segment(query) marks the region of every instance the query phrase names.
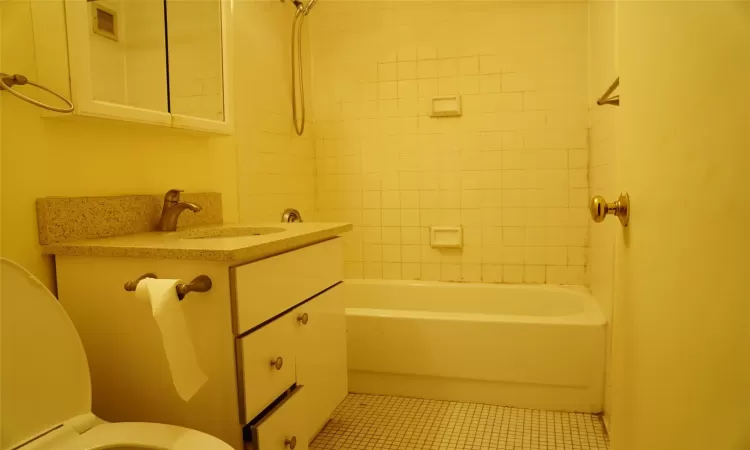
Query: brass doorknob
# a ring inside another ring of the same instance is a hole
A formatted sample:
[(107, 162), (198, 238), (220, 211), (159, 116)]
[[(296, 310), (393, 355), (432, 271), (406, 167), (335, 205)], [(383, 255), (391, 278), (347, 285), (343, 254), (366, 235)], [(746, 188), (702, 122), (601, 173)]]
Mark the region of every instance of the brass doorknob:
[(278, 358), (270, 360), (270, 365), (271, 367), (276, 369), (277, 370), (281, 370), (283, 366), (283, 358), (281, 357), (276, 357)]
[(629, 195), (626, 193), (622, 193), (618, 199), (618, 200), (613, 203), (607, 203), (605, 199), (601, 196), (594, 196), (591, 200), (589, 207), (591, 216), (594, 221), (598, 223), (603, 221), (608, 214), (613, 214), (618, 217), (621, 223), (624, 227), (628, 227), (630, 208)]
[(302, 325), (306, 325), (308, 323), (309, 319), (309, 317), (307, 313), (303, 313), (297, 317), (297, 321), (301, 323)]
[(297, 442), (296, 436), (293, 436), (289, 439), (285, 439), (284, 444), (290, 448), (292, 450), (293, 450), (296, 448)]

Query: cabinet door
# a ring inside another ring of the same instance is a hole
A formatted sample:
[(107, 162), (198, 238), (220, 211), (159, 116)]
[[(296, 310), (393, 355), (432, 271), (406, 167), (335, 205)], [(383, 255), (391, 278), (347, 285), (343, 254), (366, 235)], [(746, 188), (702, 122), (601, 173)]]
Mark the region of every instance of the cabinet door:
[(103, 0), (95, 2), (84, 0), (66, 0), (65, 5), (68, 45), (71, 91), (77, 114), (124, 120), (167, 125), (171, 123), (167, 93), (167, 77), (164, 3), (159, 0), (147, 0), (132, 2), (113, 0)]
[(173, 127), (200, 130), (228, 134), (233, 131), (231, 108), (232, 85), (231, 68), (231, 37), (232, 19), (230, 2), (223, 0), (189, 1), (178, 0), (166, 0), (167, 20), (168, 24), (167, 37), (169, 68), (169, 93)]
[(334, 410), (347, 395), (346, 331), (345, 310), (340, 286), (334, 286), (295, 310), (298, 327), (297, 340), (298, 344), (297, 363), (297, 383), (306, 388), (306, 435), (311, 439), (320, 431)]

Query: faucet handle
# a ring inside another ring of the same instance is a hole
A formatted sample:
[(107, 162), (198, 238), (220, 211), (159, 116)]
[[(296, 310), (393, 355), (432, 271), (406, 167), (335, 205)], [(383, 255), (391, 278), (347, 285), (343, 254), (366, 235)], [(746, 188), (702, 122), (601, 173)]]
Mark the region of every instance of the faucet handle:
[(165, 203), (178, 203), (180, 200), (180, 193), (185, 191), (179, 189), (171, 189), (165, 194), (164, 199)]

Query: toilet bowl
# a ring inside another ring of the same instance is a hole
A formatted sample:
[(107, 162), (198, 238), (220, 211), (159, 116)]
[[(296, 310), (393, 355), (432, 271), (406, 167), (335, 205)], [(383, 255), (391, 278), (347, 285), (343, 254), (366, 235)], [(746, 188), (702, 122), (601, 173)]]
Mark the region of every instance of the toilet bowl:
[(73, 324), (57, 300), (40, 281), (19, 265), (4, 258), (0, 258), (0, 386), (2, 393), (0, 404), (0, 450), (123, 450), (146, 449), (173, 450), (232, 450), (231, 446), (210, 435), (194, 430), (176, 426), (151, 423), (108, 423), (96, 417), (91, 411), (91, 387), (89, 369), (83, 346)]

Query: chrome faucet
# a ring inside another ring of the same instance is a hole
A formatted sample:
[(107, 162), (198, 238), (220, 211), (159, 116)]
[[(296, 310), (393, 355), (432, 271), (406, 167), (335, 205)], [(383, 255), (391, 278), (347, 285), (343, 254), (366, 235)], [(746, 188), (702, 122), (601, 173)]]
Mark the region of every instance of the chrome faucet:
[(157, 227), (157, 231), (176, 231), (177, 226), (177, 222), (181, 213), (186, 209), (189, 209), (194, 212), (199, 212), (203, 209), (199, 205), (187, 202), (180, 202), (180, 194), (183, 190), (172, 189), (165, 194), (162, 212)]

